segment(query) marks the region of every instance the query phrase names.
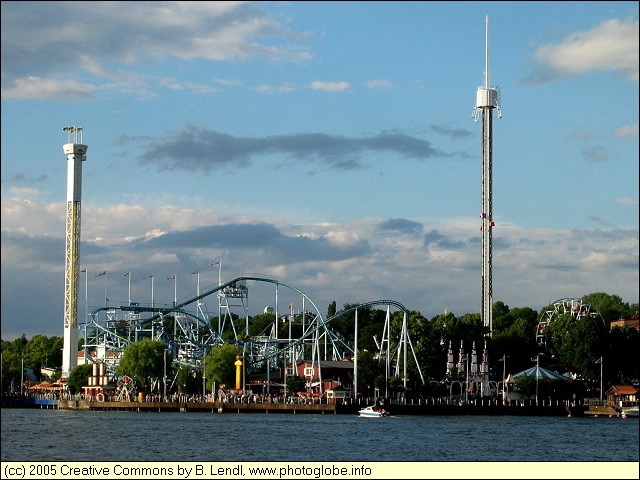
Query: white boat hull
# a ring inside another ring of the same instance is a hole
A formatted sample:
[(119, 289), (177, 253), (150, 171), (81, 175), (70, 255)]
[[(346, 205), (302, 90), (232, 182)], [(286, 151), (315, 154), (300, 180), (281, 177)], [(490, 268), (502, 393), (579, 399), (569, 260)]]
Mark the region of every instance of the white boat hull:
[(359, 415), (359, 416), (369, 418), (379, 418), (383, 417), (388, 416), (388, 412), (384, 410), (376, 410), (371, 407), (367, 407), (358, 411)]

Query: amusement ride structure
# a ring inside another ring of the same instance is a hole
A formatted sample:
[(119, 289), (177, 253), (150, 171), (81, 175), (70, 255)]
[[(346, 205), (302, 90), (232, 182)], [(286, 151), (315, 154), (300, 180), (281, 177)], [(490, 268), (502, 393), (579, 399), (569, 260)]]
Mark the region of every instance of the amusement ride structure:
[(546, 343), (545, 330), (549, 325), (564, 315), (569, 315), (578, 320), (588, 317), (595, 318), (599, 318), (604, 324), (604, 320), (600, 313), (590, 303), (578, 298), (563, 298), (557, 300), (550, 304), (548, 308), (542, 313), (538, 321), (536, 332), (536, 340), (539, 345), (543, 345)]
[[(269, 372), (281, 365), (292, 365), (301, 360), (309, 360), (319, 367), (324, 360), (338, 361), (348, 357), (354, 360), (354, 389), (357, 389), (357, 311), (377, 305), (386, 305), (387, 309), (384, 328), (379, 345), (378, 358), (384, 359), (386, 376), (404, 376), (406, 386), (408, 350), (418, 364), (407, 329), (407, 312), (403, 305), (393, 300), (381, 300), (360, 304), (325, 320), (314, 302), (303, 291), (272, 278), (249, 275), (240, 275), (200, 291), (200, 286), (195, 296), (174, 301), (170, 304), (144, 304), (129, 301), (116, 307), (105, 306), (94, 310), (84, 325), (84, 355), (87, 362), (104, 362), (112, 375), (121, 355), (130, 344), (149, 338), (164, 342), (176, 367), (186, 365), (195, 370), (203, 369), (206, 356), (210, 348), (228, 343), (241, 347), (249, 370), (265, 370)], [(301, 297), (302, 308), (296, 313), (291, 303), (288, 314), (280, 315), (267, 307), (264, 313), (274, 313), (274, 320), (267, 329), (258, 335), (249, 335), (249, 287), (258, 283), (274, 285), (276, 300), (279, 288), (287, 288)], [(354, 338), (353, 346), (329, 327), (332, 321), (348, 315), (355, 315)], [(391, 337), (391, 306), (403, 311), (403, 326), (397, 339)], [(206, 309), (204, 298), (215, 295), (218, 300), (218, 329), (214, 328)], [(278, 321), (289, 321), (289, 336), (283, 339), (278, 336)], [(299, 323), (301, 333), (295, 337), (291, 335), (291, 324)], [(244, 332), (236, 326), (240, 320), (244, 321)], [(294, 373), (287, 368), (284, 376)], [(322, 385), (321, 367), (319, 380)], [(419, 373), (423, 381), (422, 373), (418, 366)]]

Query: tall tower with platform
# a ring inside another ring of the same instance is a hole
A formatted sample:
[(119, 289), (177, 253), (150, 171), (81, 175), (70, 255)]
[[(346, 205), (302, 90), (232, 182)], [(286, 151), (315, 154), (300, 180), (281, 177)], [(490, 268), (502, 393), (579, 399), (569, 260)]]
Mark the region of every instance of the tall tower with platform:
[(82, 127), (71, 126), (62, 129), (68, 136), (68, 142), (62, 146), (67, 159), (67, 199), (66, 222), (65, 273), (64, 308), (64, 328), (62, 370), (62, 377), (67, 378), (70, 373), (77, 365), (78, 343), (78, 326), (77, 317), (79, 264), (81, 195), (82, 185), (82, 162), (86, 160), (87, 145), (82, 144)]
[(497, 109), (499, 117), (501, 117), (499, 91), (497, 87), (491, 87), (489, 81), (488, 14), (485, 19), (486, 24), (485, 35), (485, 66), (484, 85), (478, 87), (476, 97), (476, 103), (473, 113), (476, 123), (480, 118), (482, 122), (482, 188), (481, 211), (479, 215), (481, 220), (482, 242), (482, 284), (481, 313), (484, 326), (489, 329), (489, 337), (492, 332), (492, 232), (495, 225), (493, 218), (492, 191), (492, 155), (493, 151), (492, 138), (492, 117), (493, 109)]

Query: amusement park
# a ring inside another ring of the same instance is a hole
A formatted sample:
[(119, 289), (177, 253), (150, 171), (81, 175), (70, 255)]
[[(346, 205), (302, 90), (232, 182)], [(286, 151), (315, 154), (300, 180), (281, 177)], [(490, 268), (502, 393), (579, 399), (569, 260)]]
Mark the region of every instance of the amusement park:
[[(484, 84), (478, 87), (472, 116), (482, 127), (482, 184), (479, 220), (481, 240), (480, 313), (467, 313), (459, 318), (447, 311), (429, 320), (394, 299), (373, 299), (337, 307), (335, 301), (323, 311), (311, 293), (271, 275), (240, 273), (222, 276), (222, 257), (208, 264), (218, 270), (217, 283), (201, 285), (200, 269), (189, 273), (196, 278), (196, 292), (178, 299), (178, 272), (165, 279), (173, 283), (173, 299), (156, 301), (154, 293), (154, 275), (144, 275), (151, 283), (151, 302), (134, 301), (131, 292), (132, 271), (116, 273), (128, 280), (128, 299), (112, 303), (107, 296), (107, 281), (114, 272), (108, 268), (93, 276), (95, 282), (104, 281), (104, 305), (90, 308), (88, 297), (89, 272), (80, 262), (82, 168), (89, 147), (82, 140), (82, 127), (63, 127), (68, 139), (62, 148), (67, 160), (67, 185), (62, 363), (60, 375), (50, 389), (25, 384), (20, 372), (20, 396), (27, 391), (56, 396), (68, 408), (105, 408), (109, 402), (122, 409), (131, 403), (152, 403), (148, 408), (175, 408), (224, 409), (224, 404), (243, 405), (269, 404), (308, 405), (368, 405), (382, 403), (399, 411), (401, 405), (552, 407), (563, 413), (586, 398), (598, 401), (594, 405), (618, 414), (637, 403), (637, 359), (632, 357), (638, 346), (637, 305), (610, 311), (605, 319), (595, 303), (608, 304), (612, 297), (598, 293), (575, 297), (561, 296), (538, 312), (528, 307), (512, 309), (493, 298), (493, 233), (496, 227), (493, 215), (493, 109), (501, 116), (499, 90), (488, 82), (488, 16)], [(251, 314), (249, 298), (270, 299), (259, 315)], [(612, 322), (619, 319), (632, 327), (615, 329)], [(85, 313), (77, 315), (83, 292)]]

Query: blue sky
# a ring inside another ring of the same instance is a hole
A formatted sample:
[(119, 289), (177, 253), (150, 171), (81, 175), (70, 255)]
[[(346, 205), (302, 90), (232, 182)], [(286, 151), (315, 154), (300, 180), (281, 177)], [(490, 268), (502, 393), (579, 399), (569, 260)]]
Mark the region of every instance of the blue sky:
[[(2, 2), (2, 339), (39, 334), (63, 335), (66, 167), (64, 126), (81, 126), (88, 151), (83, 167), (81, 269), (90, 309), (104, 304), (105, 286), (110, 303), (127, 302), (130, 271), (133, 301), (151, 302), (151, 274), (157, 304), (196, 293), (198, 276), (202, 288), (241, 272), (270, 277), (304, 291), (325, 314), (327, 306), (391, 299), (430, 318), (447, 310), (459, 316), (480, 311), (481, 276), (481, 125), (472, 118), (477, 88), (485, 81), (485, 15), (489, 16), (489, 84), (500, 88), (502, 119), (494, 112), (493, 151), (493, 299), (514, 307), (540, 308), (557, 299), (599, 292), (619, 295), (624, 302), (638, 303), (638, 2), (370, 2)], [(274, 292), (256, 287), (249, 297), (250, 315), (274, 304)], [(207, 308), (217, 315), (217, 299), (210, 299)], [(85, 307), (80, 288), (79, 317)]]

